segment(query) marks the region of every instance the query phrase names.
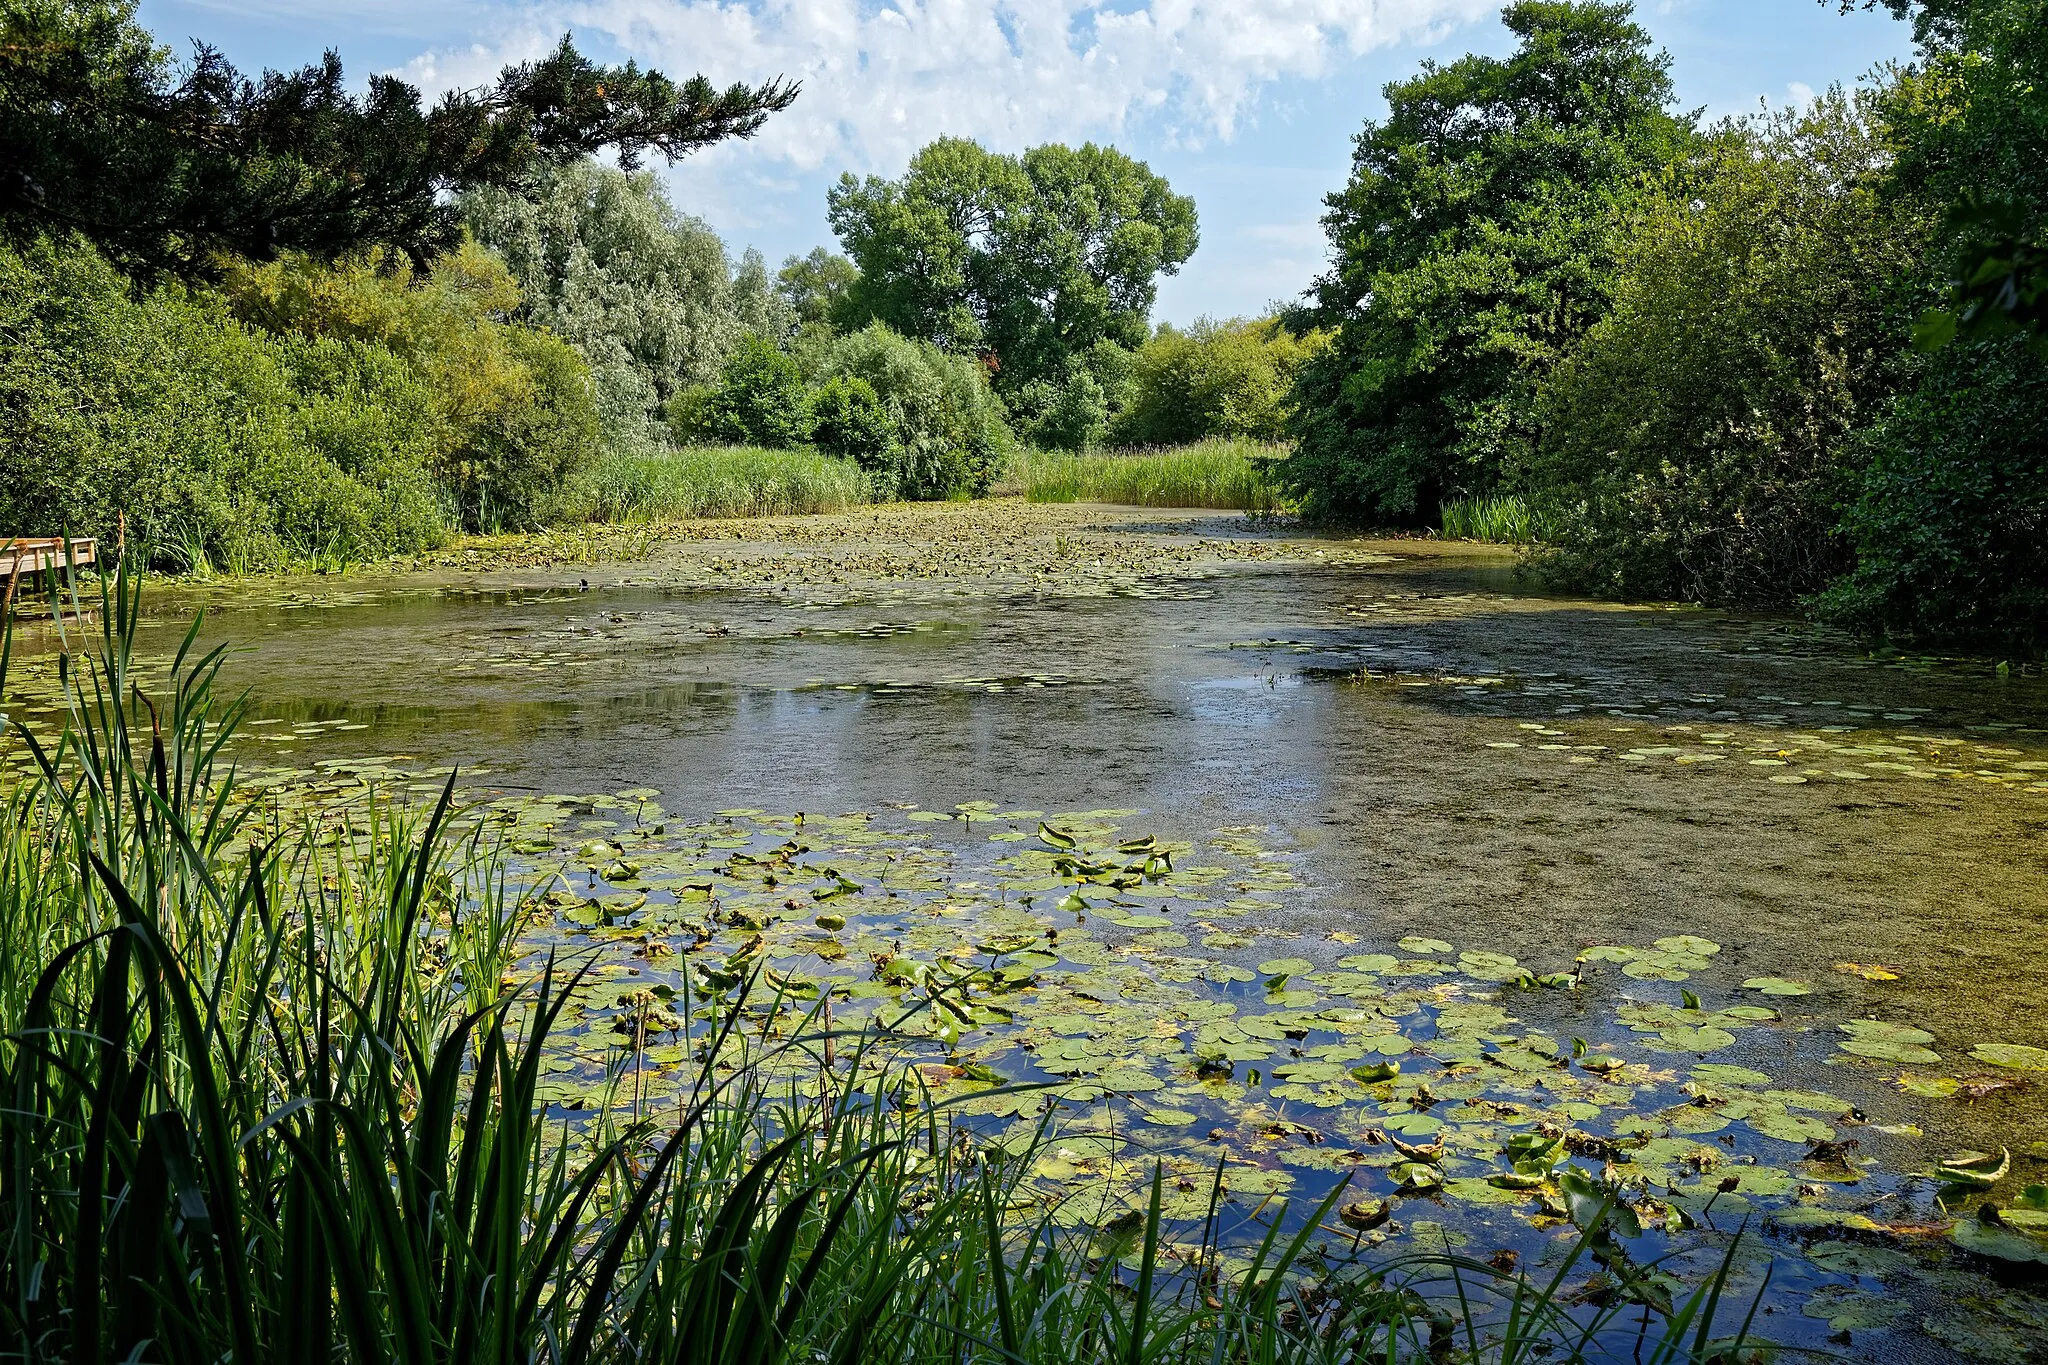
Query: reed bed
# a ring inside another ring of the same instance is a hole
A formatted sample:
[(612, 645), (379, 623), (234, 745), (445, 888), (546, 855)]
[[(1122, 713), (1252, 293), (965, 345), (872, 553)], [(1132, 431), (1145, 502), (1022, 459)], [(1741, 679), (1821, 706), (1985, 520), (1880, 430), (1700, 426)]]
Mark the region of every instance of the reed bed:
[(1444, 538), (1507, 544), (1531, 544), (1540, 539), (1536, 516), (1526, 499), (1512, 494), (1497, 494), (1481, 497), (1458, 498), (1441, 505), (1441, 532)]
[(1050, 503), (1098, 502), (1157, 507), (1227, 509), (1266, 514), (1284, 510), (1268, 471), (1272, 463), (1285, 455), (1286, 448), (1242, 440), (1214, 439), (1186, 446), (1077, 454), (1030, 451), (1019, 454), (1007, 481), (1030, 501)]
[[(0, 796), (0, 1120), (0, 1350), (21, 1361), (561, 1363), (985, 1362), (989, 1365), (1334, 1365), (1338, 1362), (1728, 1361), (1736, 1345), (1718, 1336), (1720, 1280), (1652, 1316), (1628, 1295), (1630, 1265), (1610, 1237), (1628, 1213), (1591, 1186), (1573, 1198), (1581, 1238), (1538, 1282), (1449, 1255), (1371, 1261), (1322, 1206), (1262, 1209), (1226, 1263), (1216, 1197), (1198, 1238), (1169, 1236), (1154, 1171), (1149, 1209), (1096, 1228), (1067, 1226), (1027, 1189), (1035, 1144), (988, 1142), (890, 1062), (887, 1029), (834, 1032), (823, 1009), (765, 990), (761, 973), (678, 1008), (698, 1069), (676, 1104), (659, 1114), (563, 1116), (536, 1098), (585, 966), (529, 952), (530, 901), (511, 877), (487, 821), (462, 812), (452, 775), (436, 801), (293, 806), (241, 789), (224, 754), (241, 709), (217, 691), (221, 653), (195, 654), (196, 624), (168, 676), (138, 668), (131, 649), (139, 599), (123, 573), (106, 589), (96, 641), (68, 641), (62, 731), (0, 728), (0, 743), (26, 745), (33, 772)], [(1608, 1308), (1565, 1299), (1559, 1286), (1591, 1260), (1618, 1286)], [(12, 635), (0, 641), (0, 697), (4, 691)], [(624, 1086), (638, 1038), (610, 1074)]]
[(635, 452), (608, 452), (574, 475), (561, 495), (556, 517), (564, 521), (655, 522), (702, 518), (770, 516), (841, 511), (871, 499), (869, 479), (853, 462), (808, 449), (776, 450), (748, 447), (693, 447)]

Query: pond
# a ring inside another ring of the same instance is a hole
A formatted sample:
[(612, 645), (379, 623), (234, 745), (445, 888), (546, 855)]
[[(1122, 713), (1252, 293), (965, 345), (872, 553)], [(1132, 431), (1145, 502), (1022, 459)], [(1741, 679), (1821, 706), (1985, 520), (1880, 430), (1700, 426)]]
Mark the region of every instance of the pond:
[[(619, 1019), (659, 1036), (685, 990), (715, 993), (754, 965), (798, 999), (831, 993), (839, 1022), (898, 1017), (923, 1080), (994, 1134), (1030, 1132), (1058, 1104), (1037, 1184), (1078, 1222), (1106, 1222), (1143, 1199), (1154, 1160), (1167, 1162), (1169, 1218), (1201, 1219), (1219, 1162), (1231, 1206), (1248, 1215), (1284, 1195), (1298, 1211), (1347, 1181), (1333, 1235), (1541, 1268), (1569, 1238), (1551, 1167), (1604, 1171), (1636, 1192), (1644, 1226), (1629, 1251), (1678, 1286), (1711, 1274), (1741, 1228), (1731, 1299), (1765, 1298), (1755, 1327), (1771, 1339), (1877, 1359), (2029, 1360), (2048, 1330), (2044, 1108), (2048, 1039), (2041, 928), (2048, 897), (2048, 682), (1976, 661), (1874, 656), (1798, 620), (1549, 597), (1496, 547), (1324, 538), (1213, 514), (976, 503), (693, 527), (634, 562), (565, 565), (513, 548), (464, 552), (410, 574), (160, 590), (146, 649), (166, 657), (194, 607), (253, 701), (237, 760), (256, 781), (344, 796), (366, 784), (431, 789), (446, 772), (494, 811), (552, 915), (535, 942), (598, 948), (605, 964), (580, 1013), (596, 1043), (558, 1067), (547, 1093), (564, 1116), (617, 1100)], [(687, 1062), (676, 1040), (638, 1036), (631, 1102), (643, 1103)], [(1990, 1190), (1941, 1162), (1962, 1149), (2011, 1156)], [(973, 1098), (1001, 1080), (1057, 1083), (1056, 1090)]]

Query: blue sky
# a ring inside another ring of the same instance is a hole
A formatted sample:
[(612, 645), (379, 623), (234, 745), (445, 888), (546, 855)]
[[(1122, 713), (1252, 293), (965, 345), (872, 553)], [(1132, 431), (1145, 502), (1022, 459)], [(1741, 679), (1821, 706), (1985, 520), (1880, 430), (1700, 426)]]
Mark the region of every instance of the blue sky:
[[(1319, 201), (1345, 178), (1351, 138), (1364, 119), (1384, 112), (1380, 88), (1428, 58), (1507, 49), (1496, 0), (587, 0), (142, 0), (140, 19), (180, 53), (200, 37), (246, 68), (301, 64), (334, 46), (354, 75), (396, 70), (430, 90), (481, 83), (506, 62), (536, 55), (568, 29), (589, 52), (612, 60), (627, 56), (677, 75), (701, 70), (719, 83), (783, 74), (804, 80), (805, 95), (752, 143), (723, 146), (665, 171), (677, 205), (710, 221), (735, 249), (756, 246), (774, 262), (831, 240), (824, 218), (825, 189), (842, 173), (897, 175), (914, 149), (938, 135), (967, 135), (1004, 151), (1048, 141), (1109, 141), (1147, 162), (1198, 203), (1204, 244), (1179, 275), (1163, 282), (1156, 317), (1177, 321), (1251, 313), (1300, 291), (1323, 262)], [(1906, 27), (1881, 13), (1844, 16), (1814, 0), (1638, 0), (1638, 17), (1670, 53), (1681, 105), (1719, 115), (1797, 100), (1832, 83), (1852, 85), (1881, 64), (1910, 57)]]

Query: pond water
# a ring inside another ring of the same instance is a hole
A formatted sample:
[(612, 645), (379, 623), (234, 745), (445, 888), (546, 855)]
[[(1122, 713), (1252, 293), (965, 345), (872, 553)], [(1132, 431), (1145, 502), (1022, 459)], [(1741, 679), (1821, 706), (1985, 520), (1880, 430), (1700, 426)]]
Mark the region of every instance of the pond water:
[[(2029, 1361), (2048, 1332), (2048, 1303), (2030, 1287), (2048, 1255), (2025, 1189), (2048, 1179), (2043, 911), (2048, 905), (2048, 682), (1974, 661), (1873, 657), (1801, 621), (1547, 597), (1504, 550), (1313, 538), (1214, 515), (981, 504), (703, 528), (631, 565), (522, 566), (509, 554), (397, 576), (160, 591), (145, 648), (163, 655), (196, 605), (254, 705), (239, 761), (265, 781), (428, 783), (452, 765), (466, 791), (497, 804), (525, 867), (558, 872), (547, 939), (602, 947), (611, 975), (582, 1015), (600, 1028), (654, 981), (717, 989), (723, 970), (766, 958), (798, 989), (837, 991), (843, 1020), (917, 1003), (927, 1080), (991, 1126), (1035, 1124), (1044, 1096), (972, 1101), (992, 1079), (1062, 1081), (1069, 1135), (1041, 1162), (1040, 1186), (1086, 1222), (1127, 1209), (1161, 1155), (1195, 1218), (1219, 1159), (1238, 1208), (1281, 1194), (1302, 1203), (1346, 1179), (1363, 1208), (1394, 1198), (1371, 1242), (1447, 1245), (1540, 1266), (1563, 1242), (1551, 1162), (1608, 1170), (1646, 1198), (1638, 1258), (1696, 1282), (1748, 1221), (1733, 1297), (1770, 1281), (1764, 1334), (1861, 1358)], [(1986, 1195), (1930, 1174), (1947, 1153), (2008, 1149), (2010, 1172)], [(565, 1112), (601, 1102), (602, 1046), (550, 1090)]]

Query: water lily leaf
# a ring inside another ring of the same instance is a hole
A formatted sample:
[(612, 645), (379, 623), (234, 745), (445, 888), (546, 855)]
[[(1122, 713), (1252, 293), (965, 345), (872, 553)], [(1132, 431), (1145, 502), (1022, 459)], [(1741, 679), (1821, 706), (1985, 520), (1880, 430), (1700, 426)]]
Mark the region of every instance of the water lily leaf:
[(1198, 1121), (1198, 1116), (1188, 1111), (1173, 1109), (1150, 1109), (1143, 1112), (1143, 1117), (1146, 1122), (1162, 1127), (1183, 1127), (1191, 1125)]
[(1657, 1036), (1670, 1046), (1689, 1052), (1709, 1052), (1732, 1046), (1736, 1040), (1734, 1035), (1721, 1028), (1709, 1026), (1703, 1027), (1674, 1026), (1658, 1030)]
[(1297, 957), (1271, 959), (1260, 963), (1258, 970), (1265, 975), (1283, 977), (1312, 972), (1315, 965), (1309, 960)]
[(2006, 1177), (2010, 1169), (2010, 1151), (2002, 1147), (1998, 1153), (1967, 1151), (1953, 1154), (1943, 1159), (1936, 1167), (1936, 1175), (1950, 1183), (1971, 1188), (1988, 1189)]
[(1808, 1143), (1833, 1139), (1835, 1131), (1833, 1126), (1809, 1115), (1781, 1112), (1757, 1114), (1746, 1119), (1748, 1126), (1761, 1135), (1791, 1142)]
[(1969, 1052), (1972, 1057), (1988, 1064), (2019, 1070), (2048, 1071), (2048, 1049), (2022, 1045), (1998, 1043), (1985, 1043), (1974, 1046)]
[(1907, 1306), (1901, 1301), (1885, 1294), (1859, 1290), (1843, 1285), (1825, 1285), (1816, 1290), (1802, 1307), (1803, 1315), (1826, 1321), (1831, 1329), (1838, 1331), (1859, 1331), (1881, 1329), (1894, 1323)]
[(1653, 946), (1666, 953), (1681, 953), (1704, 957), (1715, 955), (1722, 951), (1721, 945), (1710, 940), (1691, 935), (1681, 935), (1657, 939)]
[(1378, 974), (1393, 971), (1398, 965), (1398, 959), (1388, 954), (1360, 954), (1340, 958), (1335, 965), (1349, 971)]
[(1784, 997), (1796, 997), (1813, 994), (1813, 988), (1805, 983), (1795, 980), (1777, 977), (1756, 977), (1745, 980), (1742, 984), (1744, 989), (1754, 990), (1769, 996)]
[(1631, 963), (1643, 954), (1640, 951), (1630, 947), (1614, 945), (1599, 945), (1583, 950), (1578, 957), (1579, 962)]
[(1440, 940), (1423, 936), (1408, 936), (1399, 940), (1397, 946), (1404, 952), (1421, 955), (1439, 953), (1449, 953), (1452, 949), (1452, 945)]
[(2004, 1261), (2024, 1263), (2048, 1264), (2048, 1241), (1999, 1223), (1989, 1222), (1980, 1217), (1961, 1218), (1951, 1231), (1951, 1237), (1957, 1245), (1976, 1254)]

